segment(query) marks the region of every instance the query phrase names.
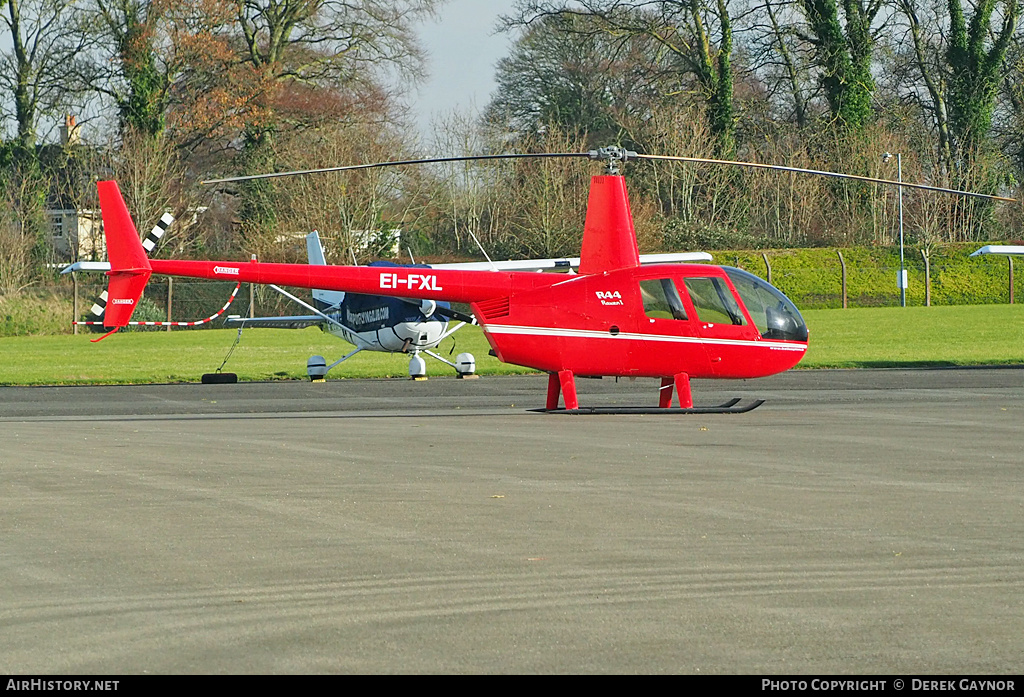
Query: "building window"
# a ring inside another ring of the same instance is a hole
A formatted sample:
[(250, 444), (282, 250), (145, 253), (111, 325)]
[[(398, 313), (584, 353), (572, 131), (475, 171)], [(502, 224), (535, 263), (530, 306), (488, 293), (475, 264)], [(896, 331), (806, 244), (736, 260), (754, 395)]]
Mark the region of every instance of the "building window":
[(62, 213), (50, 214), (51, 235), (56, 238), (62, 238), (65, 236), (64, 223), (64, 216)]

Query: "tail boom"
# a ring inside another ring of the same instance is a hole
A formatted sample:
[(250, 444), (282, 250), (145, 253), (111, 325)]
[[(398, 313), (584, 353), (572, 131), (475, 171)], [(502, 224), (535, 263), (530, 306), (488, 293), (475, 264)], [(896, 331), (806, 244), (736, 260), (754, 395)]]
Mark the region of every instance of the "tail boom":
[[(166, 260), (155, 259), (149, 261), (152, 272), (156, 274), (237, 282), (244, 282), (398, 297), (410, 299), (427, 299), (469, 303), (509, 294), (514, 286), (513, 277), (525, 277), (532, 283), (543, 275), (507, 272), (478, 272), (455, 270), (365, 266), (321, 266), (317, 265), (252, 262)], [(549, 278), (537, 280), (550, 282)]]

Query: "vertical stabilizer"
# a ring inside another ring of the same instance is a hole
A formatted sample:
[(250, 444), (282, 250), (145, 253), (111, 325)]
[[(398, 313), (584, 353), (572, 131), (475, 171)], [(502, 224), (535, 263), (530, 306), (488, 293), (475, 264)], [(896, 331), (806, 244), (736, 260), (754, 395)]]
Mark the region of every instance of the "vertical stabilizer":
[(306, 236), (308, 263), (312, 265), (326, 265), (326, 260), (322, 244), (319, 237), (318, 231), (315, 230)]
[(617, 175), (603, 175), (592, 177), (584, 229), (579, 274), (593, 274), (639, 266), (638, 247), (624, 177)]
[(108, 298), (104, 319), (104, 326), (111, 328), (123, 327), (128, 323), (151, 273), (151, 266), (116, 181), (101, 181), (97, 184), (107, 246), (107, 254), (111, 265), (108, 284)]
[[(336, 308), (344, 301), (345, 293), (340, 291), (331, 291), (319, 289), (312, 289), (312, 295), (318, 310), (325, 311)], [(318, 265), (322, 266), (327, 264), (324, 250), (317, 231), (313, 231), (306, 236), (308, 263), (312, 265)]]

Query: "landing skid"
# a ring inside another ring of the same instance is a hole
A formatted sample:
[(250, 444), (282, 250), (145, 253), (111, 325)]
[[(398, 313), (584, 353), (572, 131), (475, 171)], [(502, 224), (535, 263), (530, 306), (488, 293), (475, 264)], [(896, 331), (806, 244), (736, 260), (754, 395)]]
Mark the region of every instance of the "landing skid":
[(696, 406), (687, 408), (671, 407), (635, 406), (581, 407), (574, 409), (557, 408), (551, 409), (544, 408), (532, 409), (528, 411), (542, 413), (580, 415), (606, 414), (738, 414), (750, 412), (763, 404), (765, 400), (758, 400), (745, 404), (740, 405), (740, 398), (734, 398), (722, 404), (713, 406)]

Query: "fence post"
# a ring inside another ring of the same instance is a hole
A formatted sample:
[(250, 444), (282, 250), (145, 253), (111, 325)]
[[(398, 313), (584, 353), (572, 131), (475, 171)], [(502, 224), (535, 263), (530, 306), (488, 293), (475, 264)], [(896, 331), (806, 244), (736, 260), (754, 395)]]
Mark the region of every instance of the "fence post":
[[(168, 276), (167, 279), (168, 283), (167, 294), (167, 322), (170, 323), (172, 320), (172, 311), (173, 289), (173, 277)], [(170, 332), (172, 328), (170, 324), (167, 324), (166, 331)]]
[(1009, 264), (1008, 263), (1009, 304), (1014, 304), (1014, 273), (1013, 256), (1007, 256)]
[(79, 318), (79, 293), (77, 273), (72, 271), (73, 289), (73, 321), (72, 326), (74, 335), (78, 335), (78, 326), (77, 322)]
[(841, 266), (842, 303), (843, 309), (847, 309), (848, 305), (847, 282), (847, 268), (841, 250), (836, 249)]
[(923, 247), (920, 251), (924, 261), (925, 267), (925, 306), (930, 307), (930, 260), (928, 255)]

